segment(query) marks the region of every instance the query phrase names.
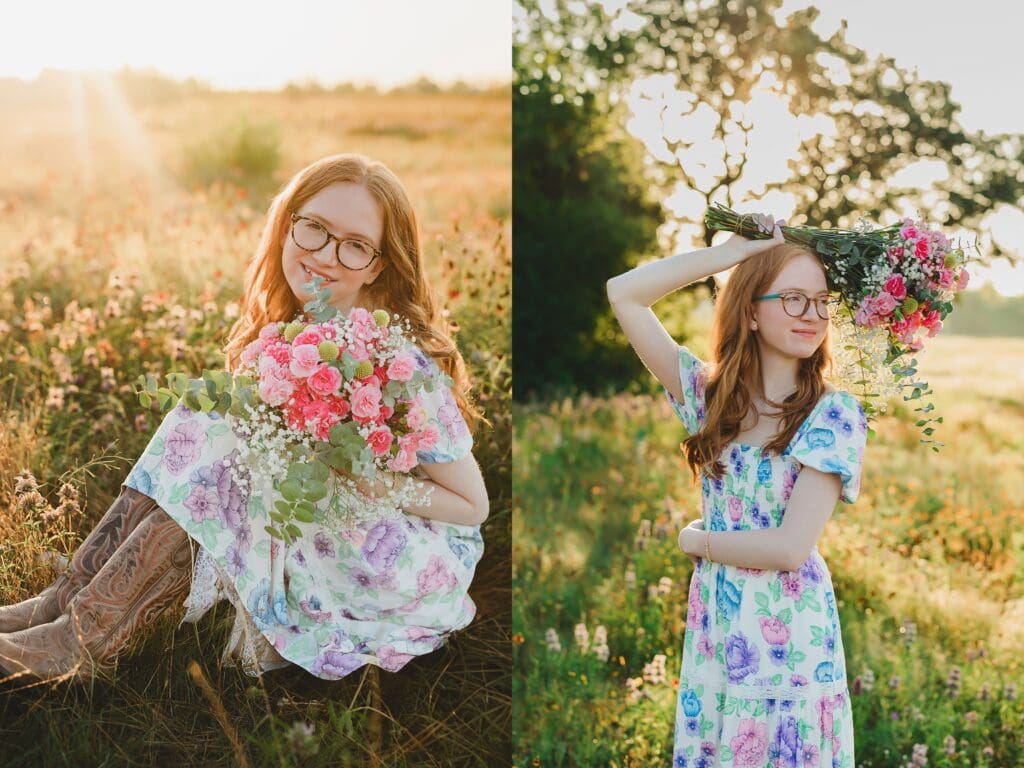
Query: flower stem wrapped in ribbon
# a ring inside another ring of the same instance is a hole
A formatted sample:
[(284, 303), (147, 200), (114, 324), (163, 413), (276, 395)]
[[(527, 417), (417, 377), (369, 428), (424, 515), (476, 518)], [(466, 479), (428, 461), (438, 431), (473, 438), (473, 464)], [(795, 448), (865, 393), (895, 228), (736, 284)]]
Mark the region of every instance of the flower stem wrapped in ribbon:
[[(839, 296), (833, 321), (842, 341), (834, 351), (841, 373), (836, 377), (839, 383), (859, 395), (869, 420), (885, 410), (884, 401), (879, 408), (874, 402), (909, 388), (903, 399), (910, 402), (932, 392), (926, 382), (909, 379), (917, 373), (917, 361), (911, 354), (924, 348), (924, 337), (934, 337), (941, 329), (945, 318), (953, 311), (953, 297), (968, 284), (965, 249), (951, 242), (943, 233), (906, 217), (900, 223), (878, 228), (863, 219), (855, 230), (781, 226), (784, 239), (817, 253), (825, 267), (828, 289)], [(760, 231), (752, 217), (715, 204), (705, 214), (705, 225), (710, 229), (737, 233), (751, 239), (770, 239), (771, 235)], [(942, 417), (928, 417), (935, 405), (929, 403), (916, 409), (925, 417), (915, 422), (927, 437), (935, 431), (928, 422), (942, 423)], [(936, 451), (943, 444), (931, 439), (921, 439)]]

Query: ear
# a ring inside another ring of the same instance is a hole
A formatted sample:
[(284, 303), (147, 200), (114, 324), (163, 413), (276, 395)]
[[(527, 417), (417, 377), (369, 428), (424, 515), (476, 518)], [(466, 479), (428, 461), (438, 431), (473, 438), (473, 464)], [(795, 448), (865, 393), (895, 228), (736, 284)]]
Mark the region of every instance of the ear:
[(364, 285), (370, 285), (375, 282), (380, 273), (384, 270), (385, 265), (382, 259), (378, 258), (374, 266), (367, 270), (368, 273), (364, 280)]

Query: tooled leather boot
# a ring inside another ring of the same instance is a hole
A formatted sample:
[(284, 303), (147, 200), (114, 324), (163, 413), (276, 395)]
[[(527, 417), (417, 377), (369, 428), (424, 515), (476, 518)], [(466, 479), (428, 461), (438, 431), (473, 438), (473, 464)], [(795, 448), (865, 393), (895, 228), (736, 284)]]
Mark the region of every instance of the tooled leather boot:
[(157, 505), (153, 499), (125, 485), (103, 517), (73, 555), (68, 571), (59, 575), (55, 581), (38, 595), (13, 605), (0, 607), (0, 633), (8, 633), (52, 621), (64, 612), (71, 597), (87, 583), (131, 532)]
[(182, 605), (190, 583), (193, 560), (192, 545), (188, 534), (158, 506), (142, 521), (85, 586), (71, 598), (66, 611), (54, 621), (9, 634), (0, 634), (0, 666), (6, 679), (21, 681), (69, 679), (81, 680), (95, 674), (105, 675), (112, 669), (118, 655), (138, 633), (148, 627), (167, 609)]

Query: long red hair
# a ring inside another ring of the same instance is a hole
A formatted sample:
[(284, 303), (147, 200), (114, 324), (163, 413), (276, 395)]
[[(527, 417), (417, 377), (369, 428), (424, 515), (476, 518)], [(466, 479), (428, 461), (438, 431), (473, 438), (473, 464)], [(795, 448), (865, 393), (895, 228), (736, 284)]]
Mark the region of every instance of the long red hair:
[(471, 430), (482, 416), (469, 397), (470, 384), (464, 361), (451, 336), (439, 310), (439, 305), (424, 268), (417, 218), (401, 182), (384, 164), (354, 152), (325, 157), (298, 171), (284, 186), (271, 202), (259, 244), (247, 264), (240, 316), (231, 330), (224, 350), (228, 369), (234, 370), (245, 347), (258, 336), (260, 329), (270, 322), (291, 320), (303, 308), (287, 282), (282, 266), (282, 242), (290, 226), (290, 215), (320, 191), (336, 182), (362, 184), (380, 205), (384, 222), (381, 252), (384, 268), (372, 284), (362, 286), (358, 304), (372, 311), (381, 308), (407, 319), (418, 344), (454, 381), (453, 392), (458, 406)]
[[(802, 246), (786, 243), (737, 264), (716, 300), (712, 326), (712, 351), (705, 389), (705, 418), (701, 429), (682, 443), (692, 473), (696, 476), (702, 471), (716, 478), (722, 478), (724, 467), (718, 458), (725, 446), (736, 438), (754, 396), (764, 399), (758, 343), (750, 327), (754, 309), (754, 297), (765, 294), (772, 282), (789, 260), (799, 255), (809, 255), (820, 263), (819, 256)], [(796, 392), (781, 403), (769, 401), (771, 406), (780, 410), (781, 428), (776, 438), (765, 446), (765, 450), (779, 454), (787, 447), (825, 391), (825, 369), (831, 373), (833, 363), (829, 329), (827, 325), (824, 340), (812, 355), (799, 361)]]

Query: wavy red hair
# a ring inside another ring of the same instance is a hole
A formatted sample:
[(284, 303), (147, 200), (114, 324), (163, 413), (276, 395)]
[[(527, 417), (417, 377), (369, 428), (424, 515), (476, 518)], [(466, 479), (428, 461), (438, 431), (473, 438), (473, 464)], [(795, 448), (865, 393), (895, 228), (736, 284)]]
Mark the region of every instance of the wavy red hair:
[[(776, 277), (791, 259), (800, 255), (808, 255), (821, 264), (818, 255), (799, 245), (785, 243), (740, 263), (736, 266), (716, 300), (712, 326), (712, 349), (705, 387), (705, 417), (701, 430), (682, 443), (692, 473), (697, 477), (702, 471), (715, 478), (723, 477), (724, 467), (718, 458), (724, 448), (738, 436), (743, 419), (749, 410), (754, 396), (764, 399), (760, 359), (756, 334), (750, 327), (754, 309), (754, 297), (765, 294)], [(781, 428), (776, 438), (765, 446), (766, 451), (781, 453), (789, 444), (800, 426), (825, 392), (826, 369), (831, 373), (833, 362), (831, 352), (829, 327), (821, 344), (812, 355), (799, 361), (797, 377), (798, 389), (781, 403), (768, 401), (771, 407), (781, 409)]]

